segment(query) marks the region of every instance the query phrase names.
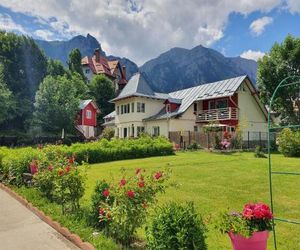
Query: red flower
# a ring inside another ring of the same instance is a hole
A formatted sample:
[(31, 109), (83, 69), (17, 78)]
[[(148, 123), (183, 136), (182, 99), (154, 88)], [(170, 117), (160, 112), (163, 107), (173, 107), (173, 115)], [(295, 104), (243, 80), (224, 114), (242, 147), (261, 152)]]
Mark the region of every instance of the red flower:
[(257, 220), (263, 219), (267, 219), (269, 220), (273, 218), (273, 216), (271, 212), (269, 207), (265, 204), (263, 203), (259, 203), (255, 204), (249, 203), (244, 206), (243, 215), (246, 218), (250, 220), (253, 219), (259, 219)]
[(48, 168), (49, 171), (53, 171), (54, 167), (51, 165), (49, 165)]
[(154, 177), (157, 181), (158, 180), (162, 177), (162, 173), (161, 172), (156, 172), (158, 173), (155, 173)]
[(138, 182), (138, 186), (141, 188), (142, 188), (146, 185), (145, 184), (143, 181), (139, 181), (141, 182)]
[(140, 174), (141, 170), (139, 167), (137, 170), (136, 168), (136, 175)]
[(120, 182), (120, 187), (121, 187), (125, 186), (126, 182), (125, 178), (124, 180), (123, 178)]
[(38, 162), (39, 161), (35, 160), (31, 162), (30, 167), (30, 171), (33, 176), (34, 174), (38, 173)]
[(71, 170), (71, 166), (69, 164), (65, 169), (66, 174), (67, 173)]
[(62, 177), (61, 176), (63, 175), (64, 171), (61, 169), (59, 169), (58, 172), (58, 176)]
[(104, 197), (108, 197), (110, 193), (109, 190), (110, 189), (105, 189), (102, 193)]
[(129, 190), (127, 193), (127, 196), (130, 198), (134, 198), (135, 196), (135, 192), (133, 190)]
[(148, 206), (148, 205), (145, 201), (142, 205), (142, 206), (145, 210)]
[(99, 214), (102, 215), (106, 214), (105, 213), (105, 209), (104, 208), (100, 208), (99, 210)]
[(71, 166), (74, 162), (74, 161), (73, 157), (72, 157), (68, 159), (68, 162)]

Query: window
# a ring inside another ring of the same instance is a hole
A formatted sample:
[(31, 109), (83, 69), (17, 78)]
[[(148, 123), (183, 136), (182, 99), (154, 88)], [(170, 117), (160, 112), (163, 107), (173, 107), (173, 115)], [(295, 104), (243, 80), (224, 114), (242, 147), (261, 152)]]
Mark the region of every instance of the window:
[(160, 134), (160, 127), (158, 126), (154, 126), (153, 129), (153, 136), (159, 136)]
[(209, 110), (214, 109), (215, 109), (215, 102), (216, 101), (212, 100), (208, 102), (208, 108)]
[(90, 69), (86, 69), (85, 72), (87, 74), (91, 73), (90, 72)]
[(117, 107), (117, 111), (116, 112), (118, 116), (119, 114), (120, 109), (118, 105)]
[(86, 110), (86, 117), (87, 119), (91, 119), (92, 118), (92, 114), (91, 110)]
[(234, 133), (235, 131), (235, 127), (229, 126), (227, 126), (226, 129), (226, 131), (230, 133)]
[(145, 113), (145, 103), (143, 103), (137, 102), (137, 112)]
[(221, 100), (217, 100), (216, 103), (216, 108), (218, 109), (227, 108), (228, 106), (228, 100), (227, 99), (223, 99)]
[(134, 109), (135, 103), (131, 103), (131, 112), (134, 113)]
[(121, 105), (121, 114), (125, 113), (124, 112), (124, 105)]
[(194, 132), (198, 132), (198, 126), (194, 126)]
[(194, 103), (194, 112), (197, 112), (198, 107), (196, 106), (198, 106), (197, 103)]
[(138, 136), (143, 133), (144, 133), (145, 129), (143, 126), (138, 126), (137, 129), (137, 136)]
[(123, 128), (123, 138), (126, 138), (127, 136), (127, 128)]
[(127, 104), (127, 113), (130, 113), (130, 104)]
[(131, 136), (134, 137), (135, 135), (135, 129), (134, 125), (132, 125), (131, 130)]
[(168, 113), (171, 112), (171, 105), (170, 104), (166, 104), (166, 110)]

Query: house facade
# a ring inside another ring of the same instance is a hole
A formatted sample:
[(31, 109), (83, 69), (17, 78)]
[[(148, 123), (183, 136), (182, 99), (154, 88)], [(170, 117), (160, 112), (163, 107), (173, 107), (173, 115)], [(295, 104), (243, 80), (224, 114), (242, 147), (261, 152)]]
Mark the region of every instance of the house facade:
[(106, 56), (101, 53), (100, 49), (95, 49), (94, 55), (92, 57), (86, 56), (82, 58), (81, 63), (84, 75), (89, 83), (92, 79), (94, 75), (104, 75), (109, 78), (113, 82), (113, 86), (116, 92), (118, 93), (123, 89), (127, 82), (126, 79), (126, 68), (125, 66), (121, 66), (120, 62), (117, 60), (109, 60)]
[(100, 112), (100, 111), (96, 104), (91, 100), (81, 100), (80, 103), (79, 108), (80, 110), (77, 115), (76, 120), (76, 124), (75, 126), (78, 131), (87, 139), (96, 136), (97, 118), (97, 114), (101, 113)]
[(264, 106), (259, 100), (257, 91), (251, 81), (247, 76), (243, 76), (216, 82), (201, 85), (169, 93), (158, 93), (153, 91), (146, 79), (143, 75), (136, 73), (128, 82), (128, 83), (118, 96), (111, 101), (115, 104), (115, 113), (109, 114), (110, 125), (115, 127), (116, 136), (121, 138), (132, 137), (137, 137), (140, 133), (145, 132), (152, 135), (163, 135), (168, 137), (169, 132), (178, 131), (203, 131), (205, 127), (214, 126), (219, 127), (224, 131), (234, 132), (239, 125), (243, 130), (253, 132), (265, 132), (267, 129), (267, 111)]

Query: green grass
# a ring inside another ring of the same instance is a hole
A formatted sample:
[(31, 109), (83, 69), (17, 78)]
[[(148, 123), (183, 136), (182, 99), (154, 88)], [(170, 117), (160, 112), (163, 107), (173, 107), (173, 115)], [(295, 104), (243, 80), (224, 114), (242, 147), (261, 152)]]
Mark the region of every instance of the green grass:
[[(183, 203), (187, 201), (194, 201), (197, 210), (208, 222), (209, 231), (207, 236), (208, 249), (214, 250), (225, 249), (231, 249), (228, 237), (220, 234), (214, 229), (213, 220), (219, 213), (227, 209), (241, 210), (243, 205), (250, 201), (261, 201), (269, 203), (269, 193), (267, 163), (267, 159), (255, 158), (252, 153), (237, 153), (229, 155), (219, 154), (198, 151), (194, 152), (179, 153), (174, 156), (155, 157), (142, 159), (120, 161), (91, 165), (87, 173), (88, 180), (85, 195), (82, 202), (86, 208), (89, 204), (91, 195), (97, 180), (103, 178), (109, 180), (112, 176), (116, 178), (121, 177), (119, 169), (124, 168), (131, 172), (138, 168), (144, 168), (147, 172), (167, 168), (172, 170), (171, 181), (177, 184), (169, 188), (166, 193), (159, 196), (159, 205), (173, 200)], [(300, 191), (299, 187), (300, 181), (299, 176), (274, 176), (274, 192), (276, 216), (300, 220)], [(69, 221), (67, 217), (62, 220), (59, 211), (53, 211), (59, 207), (52, 209), (53, 205), (40, 200), (38, 206), (44, 207), (43, 211), (57, 219), (63, 221), (63, 225), (68, 226), (87, 240), (92, 238), (92, 243), (98, 241), (97, 245), (99, 249), (114, 249), (118, 247), (111, 242), (102, 237), (95, 239), (91, 237), (91, 228), (86, 227), (82, 221), (78, 220), (77, 224)], [(300, 249), (299, 234), (300, 226), (277, 222), (278, 249), (295, 250)], [(286, 158), (279, 154), (273, 156), (274, 169), (299, 172), (300, 166), (299, 158)], [(19, 191), (30, 200), (38, 200), (38, 197), (29, 197), (29, 192), (24, 188)], [(273, 241), (272, 236), (269, 240), (269, 249), (272, 249)], [(140, 237), (144, 237), (144, 230), (139, 230)], [(76, 221), (73, 217), (72, 221)]]

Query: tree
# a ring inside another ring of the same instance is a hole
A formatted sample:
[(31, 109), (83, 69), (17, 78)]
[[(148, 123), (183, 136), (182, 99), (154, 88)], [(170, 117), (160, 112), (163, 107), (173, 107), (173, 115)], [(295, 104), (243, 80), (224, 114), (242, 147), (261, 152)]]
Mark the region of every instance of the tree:
[[(281, 44), (275, 43), (268, 54), (258, 61), (257, 83), (261, 95), (261, 99), (265, 105), (268, 105), (272, 95), (279, 83), (288, 76), (300, 75), (300, 39), (288, 35), (284, 41)], [(300, 99), (299, 94), (300, 90), (299, 85), (295, 85), (291, 86), (288, 86), (279, 90), (275, 99), (272, 110), (278, 113), (282, 119), (282, 124), (300, 124), (300, 116), (299, 112), (295, 112), (296, 109), (300, 110)], [(293, 82), (292, 78), (290, 82)]]
[(65, 75), (56, 77), (48, 76), (44, 79), (39, 88), (36, 94), (35, 102), (34, 123), (42, 128), (43, 131), (59, 133), (64, 128), (67, 132), (74, 132), (74, 122), (76, 114), (79, 109), (79, 102), (86, 94), (87, 87), (85, 89), (81, 86), (86, 86), (82, 79), (79, 82), (78, 76), (76, 76), (69, 78)]
[(13, 98), (12, 92), (10, 91), (5, 83), (4, 78), (3, 68), (4, 68), (2, 64), (0, 64), (0, 101), (1, 105), (0, 112), (0, 124), (4, 123), (3, 122), (11, 120), (15, 115), (15, 101)]
[(114, 110), (114, 104), (110, 103), (109, 100), (113, 99), (115, 96), (115, 92), (113, 86), (112, 81), (106, 77), (102, 75), (97, 75), (93, 77), (91, 82), (89, 86), (91, 96), (94, 98), (97, 104), (101, 111), (101, 114), (99, 115), (99, 119), (103, 119), (104, 116), (108, 114)]
[(3, 77), (5, 84), (15, 98), (17, 110), (15, 118), (8, 123), (7, 128), (12, 129), (19, 129), (24, 130), (25, 126), (27, 120), (31, 119), (35, 94), (40, 83), (46, 75), (47, 65), (47, 58), (36, 44), (33, 39), (26, 36), (19, 36), (15, 34), (3, 31), (0, 31), (0, 62), (3, 66), (4, 77)]
[(68, 62), (67, 62), (69, 69), (71, 73), (75, 72), (79, 73), (82, 77), (83, 79), (85, 78), (83, 72), (81, 64), (81, 60), (82, 58), (80, 50), (76, 48), (77, 49), (74, 49), (70, 52)]
[(52, 59), (49, 59), (47, 65), (47, 75), (54, 76), (64, 76), (62, 75), (67, 74), (67, 72), (66, 70), (60, 61)]

